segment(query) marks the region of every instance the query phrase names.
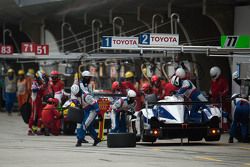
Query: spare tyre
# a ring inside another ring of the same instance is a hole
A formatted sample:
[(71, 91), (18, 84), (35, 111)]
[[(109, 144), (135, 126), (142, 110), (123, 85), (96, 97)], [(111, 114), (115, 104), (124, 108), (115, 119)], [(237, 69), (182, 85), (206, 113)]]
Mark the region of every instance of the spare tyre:
[(136, 134), (134, 133), (109, 133), (107, 136), (107, 145), (109, 148), (122, 147), (136, 147)]
[(68, 112), (67, 119), (69, 122), (82, 123), (84, 114), (83, 115), (83, 110), (77, 107), (71, 107), (71, 105), (68, 109)]

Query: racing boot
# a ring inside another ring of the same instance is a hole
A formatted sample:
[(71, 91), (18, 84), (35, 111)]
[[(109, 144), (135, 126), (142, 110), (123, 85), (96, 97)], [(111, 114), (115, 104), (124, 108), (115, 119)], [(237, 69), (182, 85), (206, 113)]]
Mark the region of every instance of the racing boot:
[(28, 131), (28, 135), (30, 136), (34, 136), (34, 134), (31, 129), (29, 130)]
[(39, 136), (40, 136), (45, 134), (40, 130), (38, 130), (38, 132), (37, 130), (35, 134)]
[(98, 138), (94, 140), (93, 146), (95, 146), (102, 141), (101, 140), (101, 139)]
[(82, 139), (81, 143), (89, 143), (86, 139)]
[(82, 140), (77, 140), (77, 142), (75, 146), (77, 147), (81, 147), (82, 145)]
[(48, 128), (45, 128), (44, 131), (44, 135), (46, 136), (50, 136), (50, 133)]
[(234, 143), (233, 138), (234, 137), (230, 137), (228, 141), (228, 143)]

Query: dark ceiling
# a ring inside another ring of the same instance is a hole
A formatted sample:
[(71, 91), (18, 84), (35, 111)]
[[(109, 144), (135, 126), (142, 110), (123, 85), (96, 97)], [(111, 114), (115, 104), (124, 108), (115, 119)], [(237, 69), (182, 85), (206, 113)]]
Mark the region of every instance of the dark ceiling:
[(166, 12), (170, 3), (172, 7), (181, 8), (194, 8), (201, 7), (203, 3), (210, 6), (235, 6), (250, 5), (250, 0), (42, 0), (38, 1), (34, 0), (0, 0), (0, 22), (19, 22), (28, 19), (28, 20), (40, 18), (46, 19), (57, 18), (63, 18), (64, 15), (68, 17), (73, 16), (83, 17), (83, 15), (95, 16), (101, 18), (109, 16), (110, 12), (120, 14), (136, 14), (138, 7), (141, 7), (141, 9), (150, 10), (154, 10), (158, 12)]

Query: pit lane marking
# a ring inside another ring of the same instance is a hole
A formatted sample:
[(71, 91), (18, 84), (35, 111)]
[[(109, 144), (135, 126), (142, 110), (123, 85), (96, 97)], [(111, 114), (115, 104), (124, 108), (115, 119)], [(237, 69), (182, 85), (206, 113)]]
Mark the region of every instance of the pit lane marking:
[(239, 147), (239, 149), (245, 150), (249, 150), (250, 152), (250, 147)]
[(206, 160), (218, 162), (222, 162), (222, 160), (217, 159), (210, 157), (200, 156), (196, 156), (195, 158), (203, 160)]
[(250, 163), (245, 163), (242, 165), (249, 166), (250, 166)]
[(155, 151), (158, 152), (162, 150), (159, 148), (152, 148), (152, 151)]

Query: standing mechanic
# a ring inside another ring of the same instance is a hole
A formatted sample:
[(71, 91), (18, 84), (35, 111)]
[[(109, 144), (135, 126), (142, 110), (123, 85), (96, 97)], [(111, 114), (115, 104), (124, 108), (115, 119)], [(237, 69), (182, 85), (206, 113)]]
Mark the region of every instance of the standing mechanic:
[(43, 70), (39, 70), (35, 75), (35, 78), (32, 83), (32, 92), (31, 96), (32, 102), (32, 112), (29, 121), (29, 128), (28, 135), (34, 135), (34, 133), (38, 135), (42, 135), (41, 129), (42, 125), (42, 121), (41, 117), (42, 113), (42, 108), (44, 107), (43, 102), (47, 102), (48, 99), (52, 97), (51, 94), (51, 89), (48, 83), (49, 81), (49, 79), (47, 75)]
[[(220, 102), (222, 106), (221, 106), (226, 115), (230, 115), (228, 114), (231, 113), (231, 107), (230, 109), (231, 103), (229, 99), (227, 102), (227, 96), (229, 96), (229, 85), (227, 79), (221, 74), (221, 70), (219, 67), (215, 66), (210, 69), (211, 83), (211, 85), (209, 93), (209, 95), (211, 98), (211, 102), (216, 103)], [(230, 124), (224, 123), (222, 125), (223, 130), (227, 131)]]
[(93, 92), (93, 88), (91, 84), (90, 83), (91, 80), (93, 76), (89, 71), (83, 71), (82, 74), (82, 78), (80, 82), (80, 87), (83, 92), (86, 92), (92, 94)]
[(94, 122), (96, 117), (100, 112), (99, 107), (97, 101), (93, 98), (94, 97), (87, 92), (81, 91), (78, 85), (74, 84), (71, 87), (71, 92), (74, 96), (79, 97), (81, 97), (82, 106), (84, 113), (84, 118), (82, 122), (83, 123), (77, 123), (77, 140), (76, 147), (77, 147), (81, 146), (86, 134), (86, 130), (88, 130), (90, 134), (90, 135), (94, 140), (93, 146), (96, 146), (100, 141), (101, 143), (101, 139), (98, 138), (98, 135), (94, 127)]
[[(234, 94), (231, 99), (233, 100), (233, 103), (235, 107), (234, 114), (234, 118), (231, 127), (230, 132), (229, 143), (233, 143), (233, 138), (235, 137), (239, 137), (238, 138), (239, 141), (248, 142), (248, 130), (250, 106), (249, 102), (244, 98), (248, 98), (247, 97), (243, 98), (240, 98), (240, 94)], [(236, 136), (238, 127), (240, 127), (240, 135), (241, 136)]]
[(8, 115), (11, 115), (14, 104), (16, 97), (17, 84), (16, 77), (14, 70), (11, 67), (7, 72), (7, 76), (5, 78), (5, 104), (6, 110), (8, 113)]
[(18, 71), (17, 89), (17, 93), (18, 105), (18, 109), (20, 109), (22, 105), (26, 102), (29, 94), (28, 95), (29, 90), (28, 92), (28, 85), (26, 77), (25, 79), (25, 74), (24, 69), (23, 71), (22, 69)]
[(53, 92), (55, 99), (56, 97), (59, 101), (59, 104), (61, 104), (61, 100), (63, 95), (64, 83), (59, 77), (59, 73), (60, 74), (58, 71), (54, 70), (52, 70), (50, 74), (51, 76), (51, 80), (49, 82), (51, 88)]
[(213, 102), (216, 102), (221, 101), (222, 103), (222, 107), (223, 111), (228, 112), (230, 112), (230, 106), (229, 108), (228, 103), (225, 102), (226, 99), (229, 94), (229, 87), (227, 79), (221, 74), (221, 69), (219, 67), (215, 66), (210, 69), (211, 82), (211, 86), (209, 94), (210, 94), (212, 103)]

